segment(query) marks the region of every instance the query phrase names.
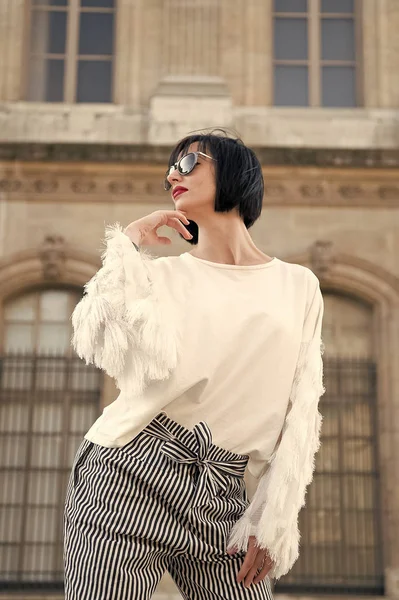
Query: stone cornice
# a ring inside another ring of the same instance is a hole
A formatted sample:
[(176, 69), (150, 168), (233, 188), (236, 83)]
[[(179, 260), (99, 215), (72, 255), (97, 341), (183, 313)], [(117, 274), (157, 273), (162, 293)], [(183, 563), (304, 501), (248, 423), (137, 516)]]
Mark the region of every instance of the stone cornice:
[[(68, 162), (85, 161), (99, 163), (141, 163), (166, 164), (171, 150), (171, 146), (160, 146), (145, 144), (109, 144), (87, 143), (14, 143), (0, 142), (0, 161), (19, 161)], [(399, 149), (307, 148), (252, 146), (264, 166), (302, 166), (364, 168), (399, 168)]]
[[(143, 202), (158, 205), (172, 202), (170, 195), (163, 191), (164, 163), (104, 163), (100, 165), (94, 162), (38, 162), (30, 161), (0, 161), (0, 195), (9, 201), (42, 202), (102, 202), (106, 203)], [(297, 166), (263, 166), (265, 185), (264, 204), (268, 206), (371, 207), (399, 207), (399, 169), (367, 168), (309, 167)]]

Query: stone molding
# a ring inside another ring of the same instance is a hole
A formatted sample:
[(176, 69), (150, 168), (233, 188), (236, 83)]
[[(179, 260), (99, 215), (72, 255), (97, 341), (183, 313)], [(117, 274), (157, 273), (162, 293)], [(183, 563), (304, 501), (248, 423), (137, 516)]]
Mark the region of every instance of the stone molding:
[[(101, 143), (93, 141), (77, 142), (55, 142), (9, 141), (5, 142), (0, 140), (0, 161), (45, 162), (74, 162), (113, 163), (166, 164), (173, 144), (164, 145), (143, 143)], [(353, 168), (377, 168), (392, 169), (399, 168), (399, 148), (378, 148), (370, 147), (366, 148), (298, 147), (290, 146), (254, 145), (253, 147), (262, 165), (273, 166)]]
[[(120, 164), (74, 163), (14, 162), (2, 161), (0, 165), (0, 193), (7, 201), (44, 202), (81, 202), (128, 203), (145, 201), (157, 205), (170, 202), (170, 196), (163, 189), (163, 179), (166, 165), (152, 164)], [(399, 169), (371, 169), (285, 166), (263, 166), (263, 172), (265, 183), (264, 206), (366, 207), (385, 208), (399, 206)]]

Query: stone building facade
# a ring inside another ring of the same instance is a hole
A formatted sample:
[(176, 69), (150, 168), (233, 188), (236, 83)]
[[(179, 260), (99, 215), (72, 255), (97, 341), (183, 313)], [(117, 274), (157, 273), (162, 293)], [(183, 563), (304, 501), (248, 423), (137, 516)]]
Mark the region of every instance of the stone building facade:
[[(320, 409), (324, 417), (323, 443), (302, 520), (303, 548), (298, 565), (276, 588), (276, 597), (326, 595), (360, 597), (365, 593), (399, 599), (399, 264), (399, 37), (399, 1), (389, 0), (0, 0), (0, 349), (2, 370), (0, 384), (1, 462), (0, 597), (30, 597), (60, 599), (60, 509), (69, 467), (79, 440), (101, 409), (116, 397), (115, 385), (101, 374), (75, 362), (69, 343), (71, 311), (81, 295), (83, 286), (98, 268), (105, 222), (126, 224), (160, 208), (174, 208), (161, 186), (171, 144), (190, 131), (210, 127), (232, 127), (257, 153), (263, 165), (265, 184), (264, 210), (250, 233), (258, 247), (267, 254), (308, 266), (319, 276), (325, 300), (324, 336), (327, 392)], [(186, 243), (170, 230), (159, 231), (173, 240), (173, 245), (150, 249), (154, 255), (179, 254), (187, 250)], [(179, 598), (172, 581), (166, 575), (157, 591), (157, 598)]]

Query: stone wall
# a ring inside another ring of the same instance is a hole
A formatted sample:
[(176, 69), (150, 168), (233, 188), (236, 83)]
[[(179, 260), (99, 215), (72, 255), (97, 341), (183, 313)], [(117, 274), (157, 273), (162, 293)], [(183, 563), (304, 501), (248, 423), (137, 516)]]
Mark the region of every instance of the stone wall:
[[(168, 147), (192, 129), (214, 126), (234, 127), (247, 143), (256, 148), (263, 163), (266, 184), (263, 215), (250, 231), (257, 246), (267, 254), (316, 268), (325, 293), (347, 295), (367, 304), (371, 330), (368, 350), (378, 363), (379, 445), (386, 596), (399, 599), (399, 401), (399, 261), (399, 163), (397, 150), (399, 145), (399, 2), (395, 0), (360, 0), (360, 35), (363, 106), (353, 110), (272, 108), (270, 86), (272, 74), (271, 15), (272, 0), (125, 0), (118, 0), (115, 75), (115, 105), (78, 105), (25, 103), (27, 4), (22, 0), (0, 0), (0, 157), (0, 247), (0, 303), (10, 295), (43, 283), (38, 250), (46, 235), (61, 235), (65, 242), (66, 262), (62, 277), (65, 285), (82, 286), (99, 265), (99, 250), (105, 222), (128, 223), (158, 208), (174, 206), (162, 192), (161, 183)], [(108, 146), (102, 159), (61, 157), (73, 143), (81, 148), (93, 144)], [(189, 249), (187, 244), (167, 228), (163, 233), (172, 239), (173, 245), (154, 249), (155, 254), (179, 254)], [(159, 589), (158, 600), (177, 597), (169, 577), (165, 577)], [(115, 387), (107, 380), (103, 392), (103, 405), (115, 398)], [(194, 45), (175, 35), (185, 30), (188, 21)], [(42, 144), (49, 148), (58, 143), (58, 157), (44, 156)], [(285, 161), (275, 161), (271, 148), (287, 153)], [(315, 249), (322, 249), (321, 262), (314, 261)], [(359, 167), (357, 154), (347, 149), (358, 150), (363, 158)], [(322, 164), (330, 151), (330, 163)], [(61, 598), (43, 595), (48, 600)]]

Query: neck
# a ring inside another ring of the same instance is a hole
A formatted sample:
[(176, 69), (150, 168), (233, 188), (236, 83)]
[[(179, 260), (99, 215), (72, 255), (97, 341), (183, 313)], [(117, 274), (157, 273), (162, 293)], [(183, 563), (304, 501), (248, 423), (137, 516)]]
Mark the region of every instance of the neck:
[(225, 264), (238, 265), (253, 265), (266, 263), (273, 258), (264, 253), (256, 247), (250, 235), (241, 218), (234, 217), (226, 218), (227, 213), (220, 213), (221, 219), (212, 219), (212, 223), (197, 223), (199, 228), (199, 239), (198, 243), (190, 254), (196, 257), (213, 262)]

